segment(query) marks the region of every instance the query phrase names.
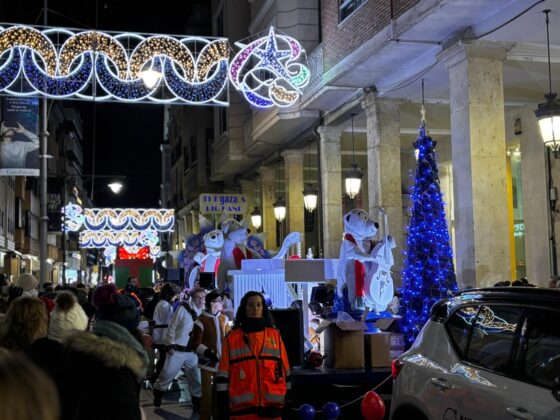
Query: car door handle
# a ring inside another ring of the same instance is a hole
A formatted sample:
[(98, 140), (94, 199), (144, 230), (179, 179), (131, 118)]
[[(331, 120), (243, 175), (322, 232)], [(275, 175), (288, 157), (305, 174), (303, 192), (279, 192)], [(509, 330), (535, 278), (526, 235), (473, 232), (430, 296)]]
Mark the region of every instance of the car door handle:
[(519, 407), (507, 407), (506, 409), (509, 414), (514, 417), (519, 419), (528, 420), (533, 420), (534, 416), (529, 412), (523, 408)]
[(452, 388), (453, 386), (444, 379), (440, 378), (431, 378), (431, 383), (435, 386), (441, 390), (447, 390)]

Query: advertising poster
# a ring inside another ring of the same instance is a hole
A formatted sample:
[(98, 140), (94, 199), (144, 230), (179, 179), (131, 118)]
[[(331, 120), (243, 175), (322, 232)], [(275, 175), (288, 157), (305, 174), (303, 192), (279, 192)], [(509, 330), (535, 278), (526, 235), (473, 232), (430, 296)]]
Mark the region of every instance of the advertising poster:
[(0, 146), (0, 176), (39, 176), (39, 139), (37, 135), (39, 131), (39, 98), (27, 98), (3, 97), (1, 101)]

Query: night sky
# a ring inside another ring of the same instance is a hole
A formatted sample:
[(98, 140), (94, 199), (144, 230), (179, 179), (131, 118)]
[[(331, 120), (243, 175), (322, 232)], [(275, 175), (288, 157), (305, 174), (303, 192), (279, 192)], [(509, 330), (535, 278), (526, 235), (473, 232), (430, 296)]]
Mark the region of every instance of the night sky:
[[(101, 175), (123, 175), (127, 177), (122, 193), (116, 197), (106, 186), (109, 179), (95, 179), (94, 205), (112, 207), (158, 207), (161, 178), (161, 156), (160, 147), (163, 137), (163, 105), (143, 104), (98, 103), (94, 106), (92, 102), (66, 101), (65, 105), (77, 107), (84, 121), (84, 174), (92, 173), (93, 140), (95, 130), (95, 173)], [(49, 0), (48, 26), (60, 26), (87, 30), (95, 27), (97, 5), (97, 28), (110, 31), (172, 34), (211, 35), (209, 1), (195, 0), (144, 2), (115, 0)], [(44, 1), (36, 0), (14, 1), (0, 0), (0, 20), (5, 22), (43, 25), (41, 11)], [(142, 3), (152, 6), (142, 8)], [(85, 186), (90, 189), (89, 181)]]

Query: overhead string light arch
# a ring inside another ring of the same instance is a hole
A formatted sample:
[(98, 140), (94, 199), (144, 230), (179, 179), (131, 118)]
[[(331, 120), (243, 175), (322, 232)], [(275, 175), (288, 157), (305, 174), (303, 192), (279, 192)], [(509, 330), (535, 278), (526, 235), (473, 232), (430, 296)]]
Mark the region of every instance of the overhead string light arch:
[[(229, 58), (231, 50), (228, 39), (193, 36), (156, 35), (89, 30), (83, 31), (71, 29), (0, 24), (0, 93), (18, 96), (41, 96), (50, 98), (129, 102), (145, 102), (171, 104), (228, 106), (229, 102), (228, 81), (255, 107), (263, 108), (291, 106), (297, 102), (310, 78), (310, 71), (306, 64), (304, 50), (294, 38), (278, 33), (271, 27), (267, 36), (258, 39), (247, 45), (235, 43), (240, 49), (230, 64)], [(159, 75), (149, 85), (140, 75), (147, 70)]]

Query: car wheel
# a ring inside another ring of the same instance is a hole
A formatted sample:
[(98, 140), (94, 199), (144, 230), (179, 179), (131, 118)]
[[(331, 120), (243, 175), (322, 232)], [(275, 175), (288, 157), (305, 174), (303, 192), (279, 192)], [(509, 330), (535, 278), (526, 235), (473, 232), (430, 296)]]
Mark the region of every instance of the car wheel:
[(400, 406), (394, 413), (391, 419), (394, 420), (412, 420), (410, 419), (419, 420), (429, 420), (420, 410), (415, 407), (411, 406)]

